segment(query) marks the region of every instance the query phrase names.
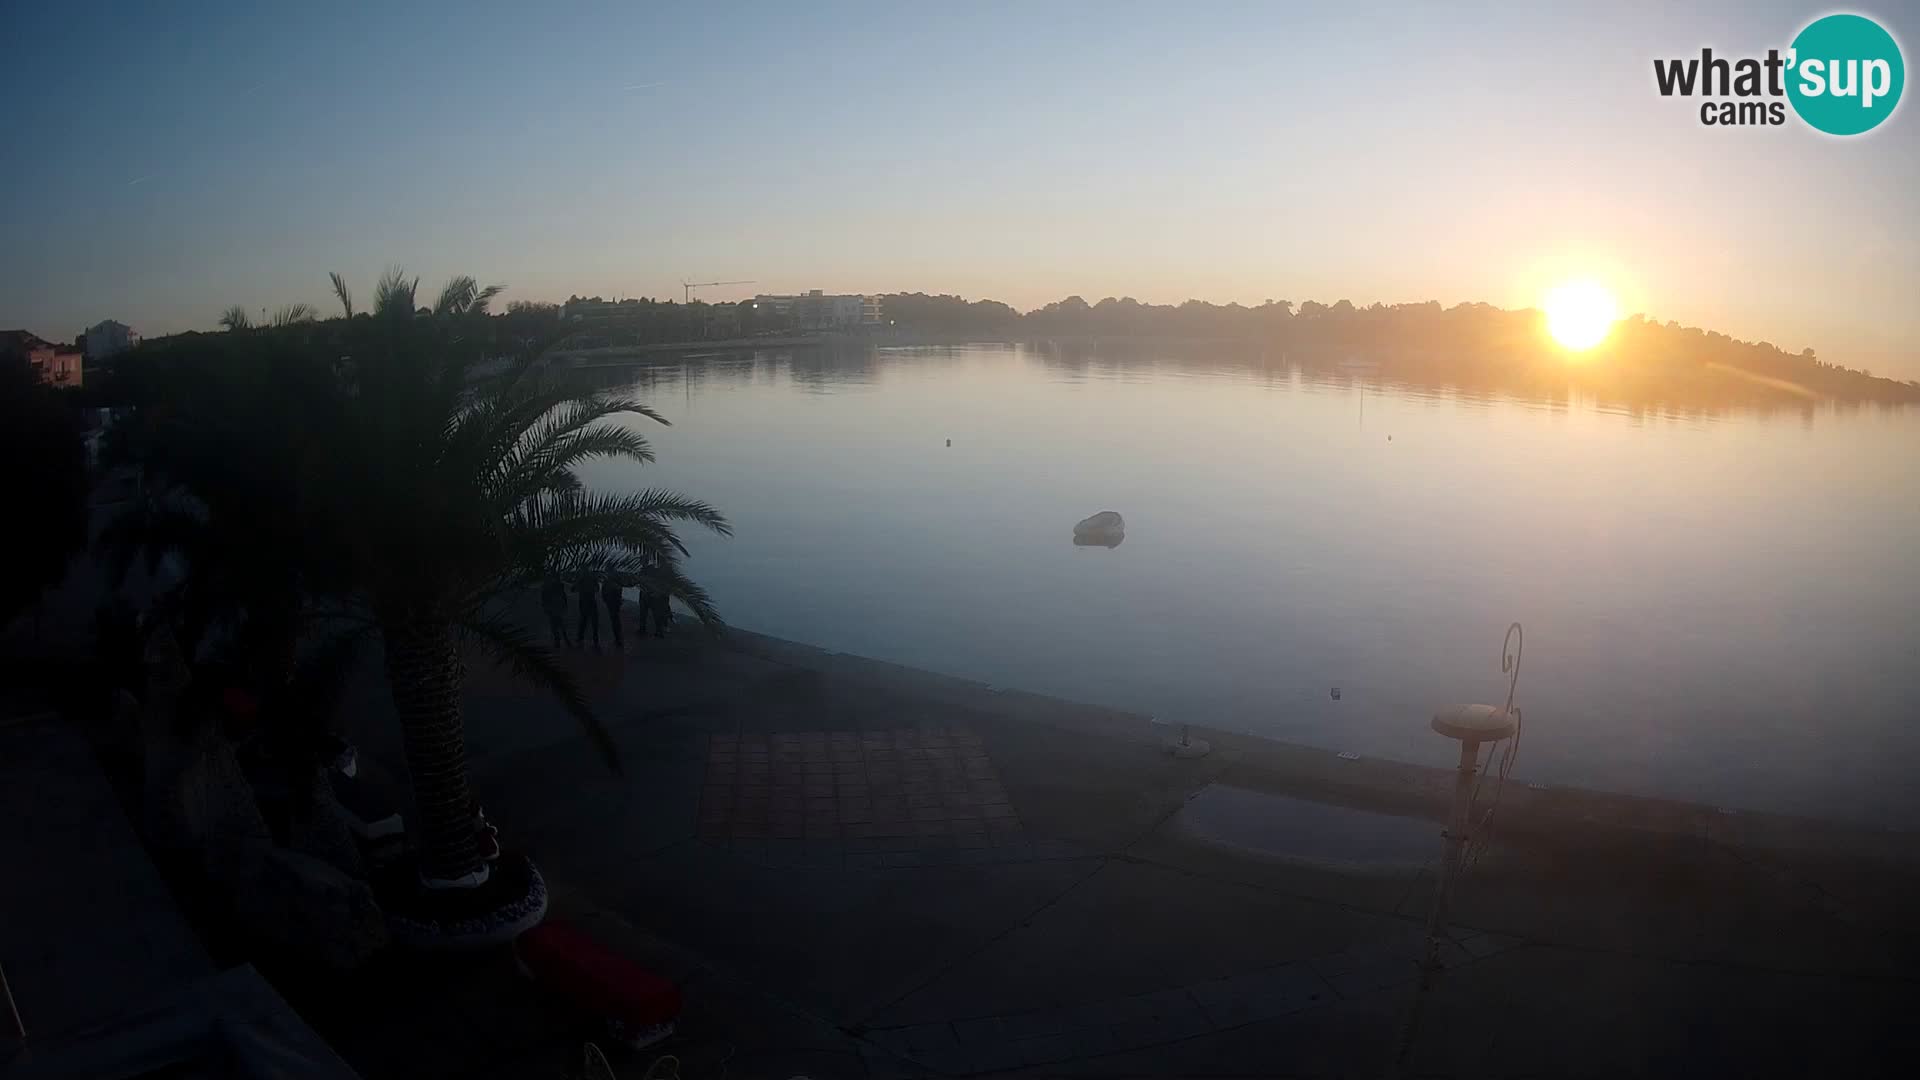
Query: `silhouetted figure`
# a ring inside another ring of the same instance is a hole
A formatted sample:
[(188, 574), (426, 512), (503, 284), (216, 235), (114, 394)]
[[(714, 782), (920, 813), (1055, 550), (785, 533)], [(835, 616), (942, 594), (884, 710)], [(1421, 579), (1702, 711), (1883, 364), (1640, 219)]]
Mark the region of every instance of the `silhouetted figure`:
[(570, 644), (564, 628), (567, 607), (567, 590), (564, 582), (558, 575), (550, 575), (543, 583), (541, 591), (541, 602), (548, 619), (554, 647), (561, 648)]
[(616, 575), (609, 573), (601, 586), (600, 596), (607, 610), (609, 623), (616, 651), (624, 652), (623, 632), (621, 611), (624, 598), (622, 584)]
[(644, 637), (648, 632), (648, 622), (652, 621), (654, 637), (664, 637), (673, 620), (670, 596), (656, 564), (642, 572), (642, 580), (639, 595), (640, 608), (637, 618), (638, 631)]
[(672, 608), (670, 596), (665, 591), (652, 598), (652, 616), (654, 624), (654, 636), (664, 638), (673, 625), (675, 616)]
[(575, 579), (574, 586), (578, 608), (578, 624), (575, 636), (577, 647), (584, 647), (588, 626), (592, 628), (595, 652), (600, 651), (600, 632), (597, 595), (599, 584), (594, 573), (583, 569)]

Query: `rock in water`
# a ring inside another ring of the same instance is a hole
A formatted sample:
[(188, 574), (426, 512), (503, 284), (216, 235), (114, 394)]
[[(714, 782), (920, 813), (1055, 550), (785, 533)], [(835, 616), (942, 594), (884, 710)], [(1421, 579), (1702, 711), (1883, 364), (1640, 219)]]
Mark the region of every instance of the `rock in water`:
[(1098, 543), (1105, 543), (1111, 546), (1124, 536), (1125, 522), (1119, 513), (1112, 511), (1101, 511), (1079, 522), (1074, 528), (1074, 534), (1077, 541), (1082, 540)]

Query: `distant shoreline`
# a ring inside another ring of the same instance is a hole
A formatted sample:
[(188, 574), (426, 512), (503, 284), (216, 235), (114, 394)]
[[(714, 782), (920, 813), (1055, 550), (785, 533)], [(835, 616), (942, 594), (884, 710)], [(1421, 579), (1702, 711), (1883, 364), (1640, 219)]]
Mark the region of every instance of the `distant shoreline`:
[(1849, 380), (1844, 394), (1832, 386), (1803, 386), (1791, 380), (1718, 364), (1696, 363), (1665, 369), (1566, 364), (1547, 354), (1492, 357), (1439, 346), (1428, 348), (1386, 343), (1276, 342), (1245, 336), (1193, 334), (1173, 335), (932, 333), (893, 329), (864, 333), (833, 332), (611, 346), (554, 352), (551, 360), (563, 370), (602, 371), (649, 364), (697, 362), (770, 351), (849, 352), (871, 349), (948, 348), (974, 345), (1020, 347), (1047, 353), (1107, 349), (1117, 357), (1142, 350), (1209, 348), (1263, 363), (1357, 378), (1369, 384), (1419, 386), (1557, 400), (1586, 397), (1638, 407), (1687, 411), (1753, 407), (1808, 410), (1820, 405), (1904, 407), (1920, 404), (1920, 387), (1883, 379)]

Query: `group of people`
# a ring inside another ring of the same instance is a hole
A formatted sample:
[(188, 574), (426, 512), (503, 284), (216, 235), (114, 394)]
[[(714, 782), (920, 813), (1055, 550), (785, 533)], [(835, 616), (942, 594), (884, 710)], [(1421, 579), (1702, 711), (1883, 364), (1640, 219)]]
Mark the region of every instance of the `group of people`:
[[(572, 587), (577, 607), (577, 625), (571, 638), (566, 631), (568, 604), (568, 585), (559, 575), (550, 575), (542, 585), (541, 596), (555, 647), (585, 648), (589, 628), (592, 634), (594, 652), (601, 650), (599, 608), (605, 606), (615, 649), (625, 651), (622, 612), (626, 588), (640, 585), (638, 578), (583, 569), (573, 579)], [(653, 637), (663, 637), (674, 622), (670, 599), (664, 591), (638, 588), (637, 629), (640, 636), (647, 636), (651, 621)]]

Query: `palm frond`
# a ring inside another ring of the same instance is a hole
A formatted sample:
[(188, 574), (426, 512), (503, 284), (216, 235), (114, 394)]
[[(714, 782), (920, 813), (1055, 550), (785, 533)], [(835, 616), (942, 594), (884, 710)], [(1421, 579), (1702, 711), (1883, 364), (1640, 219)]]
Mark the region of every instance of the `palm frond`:
[(609, 566), (623, 566), (631, 569), (656, 563), (675, 561), (682, 557), (682, 544), (669, 528), (657, 527), (659, 535), (650, 537), (634, 532), (618, 537), (569, 535), (561, 536), (552, 531), (541, 533), (512, 533), (509, 548), (517, 557), (514, 561), (516, 572), (501, 580), (504, 585), (532, 586), (546, 575), (556, 573), (568, 578), (584, 569), (597, 572)]
[(314, 321), (316, 312), (312, 305), (304, 303), (295, 303), (280, 307), (272, 316), (272, 326), (277, 327), (284, 327), (303, 322)]
[(628, 569), (650, 564), (672, 564), (689, 551), (669, 520), (692, 521), (719, 534), (730, 535), (731, 528), (717, 511), (703, 503), (667, 492), (648, 491), (633, 495), (592, 495), (556, 490), (531, 499), (509, 516), (503, 534), (508, 566), (495, 587), (531, 584), (547, 573), (594, 569), (617, 564)]
[(664, 426), (672, 426), (671, 422), (662, 415), (636, 398), (622, 396), (611, 399), (609, 403), (615, 410), (624, 413), (634, 413)]
[(659, 590), (682, 602), (711, 632), (724, 633), (726, 626), (710, 596), (703, 588), (686, 577), (676, 561), (665, 561), (629, 572), (642, 591)]
[(487, 314), (491, 300), (505, 291), (506, 286), (502, 284), (493, 284), (481, 288), (472, 298), (467, 308), (470, 313), (479, 314)]
[(224, 329), (231, 331), (242, 331), (251, 329), (253, 324), (244, 306), (236, 304), (229, 307), (220, 316), (218, 324)]
[(496, 284), (482, 287), (473, 276), (463, 274), (451, 278), (443, 288), (433, 308), (434, 315), (485, 314), (492, 299), (504, 291), (505, 286)]
[(527, 381), (511, 383), (496, 382), (486, 387), (452, 417), (443, 438), (449, 456), (465, 462), (474, 477), (485, 478), (499, 473), (502, 461), (536, 421), (580, 396), (578, 391), (553, 382)]
[(349, 319), (353, 317), (354, 313), (351, 293), (342, 275), (331, 271), (329, 275), (334, 293), (341, 305), (343, 317)]
[(439, 315), (457, 314), (464, 311), (473, 298), (478, 288), (476, 280), (471, 275), (457, 275), (447, 282), (434, 306), (434, 314)]
[(376, 286), (374, 305), (374, 313), (379, 316), (414, 314), (418, 277), (408, 278), (401, 267), (391, 266), (383, 273)]
[(499, 460), (523, 438), (528, 428), (568, 403), (605, 398), (600, 392), (585, 392), (537, 370), (538, 356), (522, 354), (500, 375), (481, 381), (448, 428), (448, 442), (473, 454), (468, 460), (478, 477), (498, 468)]
[(607, 510), (644, 515), (651, 518), (684, 521), (697, 525), (721, 536), (733, 536), (732, 526), (719, 511), (708, 503), (661, 489), (650, 489), (631, 494), (611, 497), (607, 504)]
[(650, 443), (643, 435), (633, 429), (611, 424), (597, 424), (568, 436), (551, 447), (547, 455), (546, 472), (570, 475), (573, 467), (587, 460), (600, 457), (623, 458), (642, 464), (651, 464), (655, 459)]
[(487, 478), (487, 488), (505, 509), (515, 507), (538, 491), (552, 489), (557, 476), (583, 461), (596, 456), (624, 456), (645, 465), (654, 461), (650, 445), (642, 435), (625, 428), (597, 422), (630, 412), (666, 425), (666, 419), (635, 399), (600, 395), (583, 398), (560, 389), (557, 395), (568, 399), (536, 415), (542, 418), (531, 426), (522, 423), (508, 433), (516, 436), (509, 445), (494, 444), (499, 456)]
[(683, 521), (693, 523), (723, 536), (732, 536), (732, 530), (724, 515), (707, 503), (661, 489), (646, 489), (637, 493), (623, 494), (593, 494), (574, 499), (531, 500), (514, 516), (538, 527), (566, 523), (589, 527), (642, 521), (659, 527), (664, 521)]
[(623, 774), (617, 747), (610, 733), (599, 720), (580, 688), (550, 650), (539, 644), (535, 636), (523, 627), (497, 614), (477, 613), (459, 623), (459, 629), (466, 638), (482, 647), (499, 664), (512, 670), (515, 674), (552, 692), (581, 725), (583, 731), (599, 750), (610, 770), (617, 775)]

